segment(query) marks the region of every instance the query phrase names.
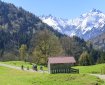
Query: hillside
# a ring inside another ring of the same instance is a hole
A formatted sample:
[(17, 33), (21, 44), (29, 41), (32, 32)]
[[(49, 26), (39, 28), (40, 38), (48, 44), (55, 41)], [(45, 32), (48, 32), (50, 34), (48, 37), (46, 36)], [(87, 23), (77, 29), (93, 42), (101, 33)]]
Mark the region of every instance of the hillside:
[[(54, 36), (54, 38), (57, 37), (55, 40), (59, 40), (56, 42), (57, 41), (52, 41), (55, 43), (51, 43), (53, 44), (59, 42), (60, 45), (53, 45), (53, 49), (54, 48), (57, 48), (55, 47), (54, 46), (61, 46), (62, 50), (62, 54), (65, 55), (69, 56), (73, 55), (78, 61), (78, 59), (80, 55), (84, 49), (88, 50), (88, 48), (85, 41), (84, 40), (79, 38), (80, 37), (73, 37), (71, 38), (62, 34), (55, 30), (51, 27), (41, 21), (38, 17), (31, 13), (27, 11), (20, 7), (19, 8), (12, 4), (10, 4), (0, 1), (0, 33), (0, 59), (9, 60), (18, 60), (19, 58), (19, 49), (24, 43), (27, 47), (27, 54), (30, 53), (29, 56), (32, 56), (33, 49), (35, 48), (36, 41), (36, 37), (38, 37), (38, 33), (40, 35), (39, 31), (41, 31), (42, 34), (44, 29), (45, 29), (49, 30), (48, 35), (46, 38), (49, 36), (52, 37)], [(42, 37), (44, 37), (45, 36), (40, 36)], [(46, 32), (45, 35), (46, 36)], [(36, 43), (38, 44), (40, 43)], [(51, 32), (53, 33), (50, 33)]]
[[(19, 8), (12, 4), (7, 3), (0, 1), (0, 57), (2, 58), (4, 56), (17, 56), (18, 54), (18, 50), (21, 45), (22, 44), (26, 44), (29, 49), (29, 47), (31, 42), (30, 42), (36, 32), (36, 31), (40, 30), (47, 29), (54, 33), (57, 37), (63, 36), (62, 34), (56, 31), (51, 27), (41, 21), (38, 17), (33, 14), (29, 12), (24, 10), (23, 8), (19, 7)], [(5, 54), (7, 55), (4, 55)]]
[(98, 50), (102, 50), (105, 51), (105, 32), (99, 35), (94, 38), (93, 37), (90, 41), (93, 45), (94, 48)]

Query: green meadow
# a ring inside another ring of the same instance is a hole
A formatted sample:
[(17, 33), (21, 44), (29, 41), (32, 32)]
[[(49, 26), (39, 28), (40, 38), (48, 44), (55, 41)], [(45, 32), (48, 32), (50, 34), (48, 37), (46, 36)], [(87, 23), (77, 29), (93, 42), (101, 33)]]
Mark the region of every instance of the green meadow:
[(96, 78), (96, 77), (85, 74), (54, 74), (40, 73), (34, 72), (36, 73), (31, 72), (33, 73), (30, 72), (22, 71), (8, 68), (4, 67), (0, 67), (0, 85), (103, 85), (104, 82), (98, 78)]
[[(32, 66), (35, 64), (33, 63), (26, 62), (20, 61), (8, 61), (6, 62), (0, 62), (1, 63), (2, 63), (14, 66), (21, 67), (22, 64), (25, 68), (30, 67), (28, 68), (32, 69)], [(42, 69), (47, 70), (47, 67), (45, 66), (42, 67), (44, 68)], [(38, 69), (40, 69), (40, 65), (36, 65), (38, 66)]]
[(96, 64), (98, 65), (85, 66), (77, 66), (73, 67), (80, 70), (78, 71), (81, 73), (87, 73), (100, 74), (103, 67), (105, 67), (105, 64)]
[[(78, 69), (80, 70), (80, 74), (53, 74), (43, 73), (33, 72), (29, 72), (18, 70), (8, 68), (0, 66), (0, 85), (104, 85), (104, 81), (94, 76), (89, 75), (88, 73), (100, 73), (100, 70), (105, 64), (97, 64), (99, 65), (87, 66), (79, 66), (73, 67)], [(17, 61), (9, 61), (7, 62), (0, 62), (1, 63), (3, 63), (15, 66), (19, 66), (24, 65), (25, 67), (29, 66), (31, 68), (32, 66), (33, 65), (27, 62)], [(44, 67), (45, 70), (47, 70), (47, 67)]]

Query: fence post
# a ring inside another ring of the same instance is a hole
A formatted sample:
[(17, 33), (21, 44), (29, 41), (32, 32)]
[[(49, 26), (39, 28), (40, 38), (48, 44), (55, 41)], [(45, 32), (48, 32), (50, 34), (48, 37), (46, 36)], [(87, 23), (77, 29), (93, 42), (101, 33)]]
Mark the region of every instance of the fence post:
[(77, 73), (79, 74), (79, 69), (77, 69)]

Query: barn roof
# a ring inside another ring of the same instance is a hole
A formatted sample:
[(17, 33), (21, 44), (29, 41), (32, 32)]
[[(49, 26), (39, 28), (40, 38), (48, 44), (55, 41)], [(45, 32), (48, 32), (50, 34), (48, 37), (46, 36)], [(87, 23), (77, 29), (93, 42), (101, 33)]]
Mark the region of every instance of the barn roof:
[(71, 56), (65, 57), (61, 56), (63, 57), (59, 56), (61, 57), (49, 57), (48, 59), (48, 63), (53, 64), (68, 63), (76, 63), (75, 59), (73, 58), (75, 57), (69, 57)]

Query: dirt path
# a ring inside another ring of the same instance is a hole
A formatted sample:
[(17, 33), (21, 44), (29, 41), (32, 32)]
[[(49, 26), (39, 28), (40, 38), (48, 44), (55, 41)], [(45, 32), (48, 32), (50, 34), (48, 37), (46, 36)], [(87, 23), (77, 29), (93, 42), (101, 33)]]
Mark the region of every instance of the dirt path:
[(97, 77), (99, 77), (101, 79), (105, 80), (105, 75), (97, 74), (89, 74)]
[[(11, 68), (19, 70), (22, 70), (21, 67), (14, 66), (6, 64), (4, 64), (0, 63), (0, 66)], [(23, 71), (34, 72), (45, 73), (49, 73), (46, 71), (42, 71), (38, 70), (40, 71), (35, 71), (32, 69), (27, 70), (25, 67)]]

